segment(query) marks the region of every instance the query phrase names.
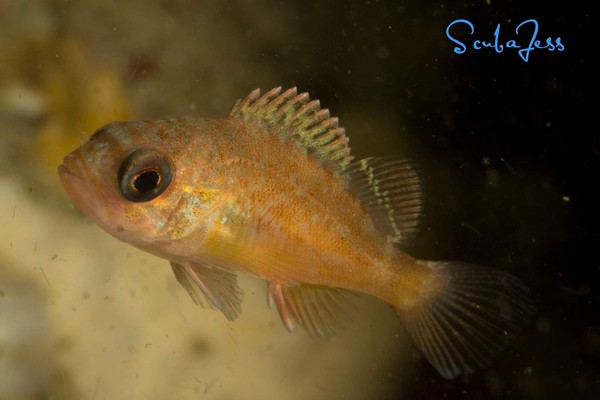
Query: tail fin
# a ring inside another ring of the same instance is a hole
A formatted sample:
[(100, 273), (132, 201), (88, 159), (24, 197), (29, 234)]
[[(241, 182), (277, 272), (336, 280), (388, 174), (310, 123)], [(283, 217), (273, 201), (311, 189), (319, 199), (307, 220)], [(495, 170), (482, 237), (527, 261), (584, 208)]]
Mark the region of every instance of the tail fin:
[(518, 278), (500, 270), (455, 262), (426, 262), (433, 273), (424, 284), (421, 290), (423, 296), (412, 305), (396, 309), (397, 313), (418, 347), (429, 361), (444, 378), (451, 379), (458, 375), (471, 373), (491, 363), (493, 357), (506, 347), (519, 330), (528, 324), (535, 311), (528, 289)]

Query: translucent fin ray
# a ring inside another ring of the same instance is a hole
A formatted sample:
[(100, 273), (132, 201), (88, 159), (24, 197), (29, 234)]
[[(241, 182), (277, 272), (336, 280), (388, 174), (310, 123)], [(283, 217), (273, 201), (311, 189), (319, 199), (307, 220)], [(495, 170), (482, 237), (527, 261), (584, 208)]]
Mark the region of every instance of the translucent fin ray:
[(350, 297), (354, 294), (343, 289), (315, 285), (301, 284), (292, 286), (284, 283), (268, 282), (268, 302), (270, 307), (276, 306), (283, 324), (288, 331), (292, 331), (296, 324), (302, 326), (311, 336), (321, 337), (335, 334), (339, 329), (343, 328), (350, 318), (349, 309), (352, 305)]
[[(489, 364), (494, 356), (504, 348), (524, 326), (528, 324), (535, 311), (529, 292), (525, 285), (514, 276), (499, 270), (461, 263), (445, 262), (434, 263), (430, 263), (433, 274), (429, 282), (424, 284), (423, 299), (410, 307), (397, 307), (397, 313), (428, 361), (435, 367), (442, 376), (449, 379), (461, 374), (471, 373)], [(427, 293), (427, 287), (436, 288)]]
[(406, 245), (415, 234), (420, 216), (422, 197), (420, 180), (410, 163), (403, 159), (392, 157), (371, 157), (353, 163), (348, 169), (350, 179), (349, 188), (358, 198), (371, 217), (373, 223), (395, 243)]
[(180, 264), (171, 262), (171, 266), (178, 281), (186, 290), (194, 302), (199, 305), (204, 306), (203, 299), (206, 299), (210, 305), (220, 310), (228, 320), (233, 321), (241, 314), (241, 301), (242, 293), (237, 283), (236, 274), (216, 267), (208, 266), (203, 266), (196, 264)]

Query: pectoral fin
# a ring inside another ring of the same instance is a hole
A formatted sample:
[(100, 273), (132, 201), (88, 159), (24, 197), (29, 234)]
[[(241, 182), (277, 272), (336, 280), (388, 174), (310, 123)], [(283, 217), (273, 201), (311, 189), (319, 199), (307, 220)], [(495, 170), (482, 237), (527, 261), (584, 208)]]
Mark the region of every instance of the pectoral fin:
[(220, 310), (228, 320), (232, 321), (236, 319), (241, 312), (241, 299), (242, 293), (237, 283), (236, 273), (231, 272), (217, 267), (200, 265), (191, 263), (181, 264), (171, 262), (171, 266), (178, 281), (186, 290), (189, 294), (194, 302), (199, 305), (204, 305), (202, 298), (205, 297), (208, 301), (210, 305)]
[(320, 337), (335, 334), (349, 319), (348, 309), (351, 305), (350, 298), (354, 294), (346, 290), (324, 286), (301, 284), (292, 285), (278, 282), (268, 282), (268, 303), (271, 308), (275, 304), (285, 327), (288, 331), (292, 331), (296, 324), (300, 325), (312, 336)]

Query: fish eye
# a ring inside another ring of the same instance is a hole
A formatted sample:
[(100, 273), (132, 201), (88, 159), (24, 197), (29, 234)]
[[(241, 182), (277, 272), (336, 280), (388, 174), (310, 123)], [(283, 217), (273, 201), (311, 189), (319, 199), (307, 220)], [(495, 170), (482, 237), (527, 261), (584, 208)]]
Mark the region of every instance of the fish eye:
[(147, 202), (154, 199), (162, 194), (167, 188), (171, 181), (173, 173), (173, 168), (170, 159), (162, 153), (154, 149), (148, 148), (142, 148), (134, 151), (127, 156), (119, 168), (118, 175), (118, 183), (121, 194), (128, 200), (132, 202)]

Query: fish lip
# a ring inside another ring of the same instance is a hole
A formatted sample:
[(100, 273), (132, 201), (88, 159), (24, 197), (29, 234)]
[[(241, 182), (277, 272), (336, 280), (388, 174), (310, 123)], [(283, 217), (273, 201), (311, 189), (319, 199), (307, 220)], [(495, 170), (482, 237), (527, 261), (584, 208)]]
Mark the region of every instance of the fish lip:
[(77, 154), (71, 153), (64, 158), (63, 163), (58, 166), (58, 174), (64, 189), (71, 202), (85, 214), (96, 220), (100, 210), (100, 202), (92, 196), (88, 195), (93, 191), (90, 182), (90, 178), (87, 173), (83, 160)]
[[(98, 193), (92, 182), (93, 175), (84, 161), (79, 154), (74, 153), (67, 154), (57, 169), (60, 180), (65, 191), (72, 204), (84, 214), (90, 218), (101, 228), (107, 231), (120, 240), (126, 241), (138, 247), (147, 248), (149, 245), (169, 241), (169, 237), (157, 237), (150, 240), (136, 241), (131, 239), (131, 231), (123, 229), (123, 227), (117, 223), (113, 223), (113, 216), (111, 211), (107, 209), (107, 204), (115, 203), (109, 193)], [(89, 195), (94, 192), (96, 195)]]
[(75, 171), (83, 171), (81, 159), (75, 155), (71, 153), (64, 158), (62, 163), (58, 166), (58, 174), (65, 187), (65, 180), (67, 177), (74, 178), (79, 181), (83, 180), (83, 177)]
[(101, 228), (107, 231), (120, 240), (131, 242), (129, 238), (131, 233), (117, 223), (113, 223), (113, 214), (106, 205), (113, 204), (110, 194), (98, 192), (94, 186), (93, 179), (93, 175), (84, 161), (79, 154), (71, 153), (64, 157), (63, 163), (58, 166), (58, 173), (64, 189), (72, 204), (85, 215), (90, 218)]

